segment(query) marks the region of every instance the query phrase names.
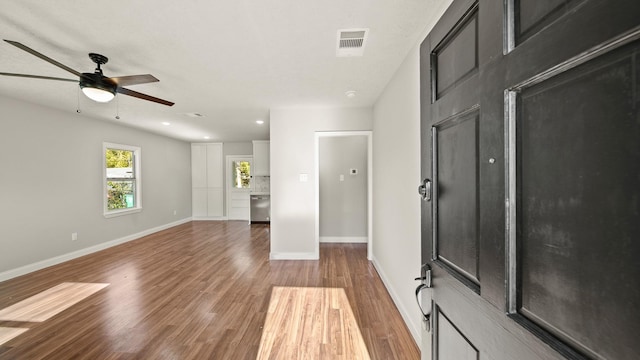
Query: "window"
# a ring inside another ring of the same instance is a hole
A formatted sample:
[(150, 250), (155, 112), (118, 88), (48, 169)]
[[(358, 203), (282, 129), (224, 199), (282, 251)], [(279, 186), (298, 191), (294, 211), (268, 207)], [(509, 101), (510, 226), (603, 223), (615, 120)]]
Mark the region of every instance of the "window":
[(233, 161), (232, 166), (234, 170), (232, 175), (233, 177), (233, 187), (239, 189), (245, 188), (250, 188), (250, 182), (251, 178), (250, 173), (250, 161)]
[(103, 143), (104, 195), (104, 216), (109, 217), (118, 216), (140, 211), (142, 209), (141, 198), (140, 157), (140, 148), (126, 145), (107, 143)]

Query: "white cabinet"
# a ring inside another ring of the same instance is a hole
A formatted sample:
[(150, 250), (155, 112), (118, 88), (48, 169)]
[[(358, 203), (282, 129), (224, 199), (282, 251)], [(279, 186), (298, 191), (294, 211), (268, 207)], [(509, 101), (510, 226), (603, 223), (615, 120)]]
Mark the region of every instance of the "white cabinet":
[(207, 202), (208, 204), (207, 189), (205, 188), (192, 188), (192, 217), (196, 218), (197, 217), (206, 217), (208, 213), (208, 209)]
[(207, 188), (223, 188), (223, 173), (224, 169), (223, 164), (223, 147), (222, 143), (218, 143), (214, 144), (206, 144), (207, 164)]
[(223, 216), (223, 152), (222, 143), (193, 143), (191, 147), (192, 192), (192, 217), (196, 219), (219, 218)]
[(270, 141), (254, 140), (253, 143), (253, 159), (252, 170), (251, 172), (252, 176), (270, 176)]
[(191, 149), (191, 158), (192, 184), (192, 188), (207, 188), (207, 148), (206, 144), (192, 144)]

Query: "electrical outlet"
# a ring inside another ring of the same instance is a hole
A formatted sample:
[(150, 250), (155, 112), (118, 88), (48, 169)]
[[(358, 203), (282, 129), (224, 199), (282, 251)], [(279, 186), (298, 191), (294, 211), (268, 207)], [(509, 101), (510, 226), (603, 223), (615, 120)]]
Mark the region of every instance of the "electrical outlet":
[(71, 239), (72, 241), (76, 241), (78, 239), (78, 235), (77, 232), (75, 232), (71, 234)]

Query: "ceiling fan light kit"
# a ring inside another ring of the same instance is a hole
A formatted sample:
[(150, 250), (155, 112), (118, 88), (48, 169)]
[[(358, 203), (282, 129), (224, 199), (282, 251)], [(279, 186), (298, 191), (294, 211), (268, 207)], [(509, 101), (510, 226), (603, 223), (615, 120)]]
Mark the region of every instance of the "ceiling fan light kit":
[(83, 87), (81, 85), (83, 93), (89, 98), (94, 101), (104, 103), (109, 102), (115, 97), (115, 93), (107, 90), (95, 87)]
[(116, 91), (117, 86), (104, 82), (103, 82), (101, 78), (102, 74), (98, 74), (84, 73), (82, 78), (80, 78), (79, 85), (85, 95), (92, 100), (98, 102), (105, 103), (111, 101), (115, 97)]

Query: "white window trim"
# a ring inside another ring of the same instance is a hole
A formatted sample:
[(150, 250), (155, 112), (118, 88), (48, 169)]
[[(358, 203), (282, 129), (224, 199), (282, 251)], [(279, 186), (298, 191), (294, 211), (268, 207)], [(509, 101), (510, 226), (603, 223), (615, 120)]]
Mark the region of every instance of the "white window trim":
[[(103, 214), (105, 218), (109, 218), (142, 212), (142, 196), (141, 161), (141, 148), (135, 146), (112, 143), (107, 142), (103, 142), (102, 157), (102, 164)], [(117, 149), (131, 151), (134, 153), (134, 164), (136, 183), (136, 199), (136, 207), (127, 209), (112, 210), (108, 210), (107, 191), (106, 157), (106, 149)]]

